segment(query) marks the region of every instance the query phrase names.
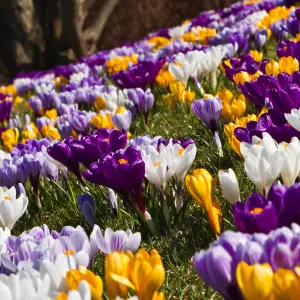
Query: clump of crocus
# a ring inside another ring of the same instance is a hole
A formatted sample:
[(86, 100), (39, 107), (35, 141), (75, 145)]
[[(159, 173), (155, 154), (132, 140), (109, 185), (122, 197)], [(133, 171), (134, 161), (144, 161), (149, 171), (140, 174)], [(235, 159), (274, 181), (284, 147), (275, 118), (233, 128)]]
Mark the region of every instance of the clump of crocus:
[(192, 175), (187, 175), (185, 179), (186, 186), (189, 193), (192, 197), (208, 215), (211, 227), (214, 232), (218, 235), (220, 234), (221, 230), (220, 226), (221, 224), (222, 211), (219, 205), (214, 198), (214, 192), (215, 184), (216, 180), (213, 179), (211, 175), (207, 170), (203, 169), (197, 169), (192, 171)]

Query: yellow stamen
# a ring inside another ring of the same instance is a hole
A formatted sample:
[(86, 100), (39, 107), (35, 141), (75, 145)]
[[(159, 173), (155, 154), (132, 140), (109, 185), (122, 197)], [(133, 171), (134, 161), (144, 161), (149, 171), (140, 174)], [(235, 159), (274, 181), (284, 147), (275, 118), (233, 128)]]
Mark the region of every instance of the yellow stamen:
[(178, 154), (181, 158), (185, 149), (183, 148), (182, 148), (178, 150)]
[(11, 200), (11, 198), (7, 196), (4, 196), (4, 200), (9, 200), (7, 201)]
[(120, 164), (127, 164), (128, 162), (128, 160), (124, 159), (119, 159), (118, 162)]
[(69, 251), (65, 251), (64, 254), (67, 255), (74, 255), (75, 251), (74, 253), (74, 250), (67, 250)]
[(259, 214), (264, 211), (263, 210), (262, 208), (261, 208), (255, 208), (249, 212), (252, 214)]
[(161, 162), (157, 162), (153, 164), (155, 167), (161, 165)]

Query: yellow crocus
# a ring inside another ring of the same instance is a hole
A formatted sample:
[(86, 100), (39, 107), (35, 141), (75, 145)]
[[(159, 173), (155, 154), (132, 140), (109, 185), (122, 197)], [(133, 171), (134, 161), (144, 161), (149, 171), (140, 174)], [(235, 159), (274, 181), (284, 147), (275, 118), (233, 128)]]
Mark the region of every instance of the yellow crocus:
[(120, 56), (109, 59), (106, 63), (106, 66), (108, 73), (114, 73), (119, 72), (123, 70), (127, 70), (129, 66), (130, 63), (135, 64), (139, 63), (138, 62), (138, 54), (133, 54), (129, 56)]
[(297, 300), (299, 299), (300, 291), (300, 281), (298, 276), (292, 271), (287, 269), (282, 269), (280, 268), (276, 270), (276, 271), (273, 278), (273, 290), (274, 298), (277, 300)]
[(241, 127), (246, 128), (247, 123), (251, 121), (256, 121), (256, 123), (258, 119), (256, 115), (254, 114), (248, 114), (248, 115), (244, 117), (238, 118), (235, 120), (235, 124), (239, 126), (237, 127)]
[(174, 109), (175, 105), (175, 96), (173, 94), (169, 93), (165, 95), (163, 95), (163, 100), (164, 104), (168, 105), (171, 109)]
[(281, 57), (279, 60), (279, 68), (280, 72), (284, 72), (290, 75), (294, 73), (294, 72), (299, 70), (299, 62), (297, 59), (290, 56), (288, 57)]
[(183, 84), (180, 82), (176, 81), (171, 83), (169, 87), (172, 94), (175, 95), (176, 100), (179, 102), (183, 102), (183, 93), (185, 89)]
[(164, 65), (159, 72), (156, 77), (156, 79), (155, 79), (158, 84), (164, 88), (167, 88), (171, 82), (175, 81), (175, 79), (171, 73), (168, 69), (168, 63), (165, 63)]
[(240, 85), (240, 84), (244, 85), (246, 81), (247, 82), (251, 81), (251, 78), (248, 72), (242, 71), (238, 73), (233, 76), (234, 81), (236, 85)]
[(145, 249), (141, 249), (133, 256), (131, 264), (131, 280), (135, 287), (139, 300), (151, 300), (156, 293), (162, 285), (165, 279), (165, 272), (160, 255), (155, 249), (151, 250), (149, 254)]
[(1, 137), (3, 141), (5, 147), (8, 152), (11, 152), (12, 148), (16, 146), (18, 142), (19, 136), (19, 130), (16, 128), (10, 128), (1, 133)]
[(49, 119), (53, 120), (54, 122), (54, 126), (56, 121), (57, 116), (57, 112), (54, 108), (49, 110), (48, 109), (45, 113), (45, 116)]
[(114, 127), (114, 125), (111, 118), (111, 114), (109, 113), (107, 114), (98, 114), (93, 117), (91, 121), (94, 126), (98, 129), (103, 128), (110, 129)]
[(106, 108), (106, 100), (105, 100), (100, 96), (98, 96), (95, 101), (94, 104), (95, 108), (99, 111), (102, 110)]
[(279, 67), (279, 63), (273, 59), (272, 59), (266, 64), (265, 69), (266, 74), (270, 76), (271, 75), (278, 76), (278, 75), (280, 72)]
[(212, 187), (213, 181), (213, 179), (210, 173), (205, 169), (194, 169), (191, 175), (187, 175), (185, 179), (186, 186), (188, 190), (189, 193), (192, 197), (206, 212), (210, 212), (210, 211), (212, 207), (213, 193)]
[(41, 128), (41, 132), (44, 137), (49, 137), (53, 140), (61, 140), (61, 137), (57, 128), (56, 128), (51, 124), (47, 124), (49, 125), (45, 125)]
[(129, 250), (127, 256), (130, 260), (130, 276), (121, 276), (112, 272), (110, 277), (120, 284), (124, 284), (136, 291), (139, 300), (160, 300), (164, 298), (163, 292), (162, 294), (157, 292), (162, 285), (165, 279), (165, 271), (159, 253), (154, 249), (150, 251), (150, 255), (145, 249), (140, 249), (134, 256)]
[(128, 287), (129, 280), (130, 276), (130, 257), (126, 253), (122, 252), (117, 252), (117, 251), (107, 255), (105, 259), (105, 272), (106, 292), (109, 299), (114, 299), (118, 296), (123, 298), (127, 298), (129, 288)]
[(218, 202), (214, 201), (212, 202), (212, 206), (208, 214), (209, 223), (211, 228), (216, 235), (220, 235), (221, 231), (222, 213), (221, 207), (220, 206)]
[(240, 289), (246, 300), (269, 300), (273, 299), (272, 295), (273, 279), (273, 271), (270, 265), (267, 263), (261, 265), (259, 264), (249, 265), (242, 260), (238, 265), (236, 271), (236, 277), (238, 285)]
[(93, 272), (81, 266), (80, 265), (79, 270), (72, 270), (74, 269), (68, 271), (66, 275), (66, 284), (69, 290), (78, 290), (79, 285), (82, 280), (85, 280), (89, 285), (91, 293), (91, 300), (102, 300), (103, 287), (103, 283), (101, 278), (93, 273)]
[(172, 40), (164, 37), (157, 36), (153, 36), (153, 37), (146, 41), (148, 42), (152, 44), (153, 44), (154, 48), (153, 46), (152, 52), (153, 52), (159, 49), (163, 48), (169, 44)]
[(242, 157), (242, 155), (240, 149), (240, 141), (235, 137), (234, 132), (235, 128), (240, 127), (233, 123), (229, 123), (224, 126), (224, 130), (226, 137), (227, 135), (228, 142), (232, 149), (238, 154), (241, 159)]
[(252, 50), (248, 52), (250, 53), (249, 54), (254, 58), (254, 61), (259, 62), (261, 62), (263, 58), (263, 53), (256, 50)]
[(230, 91), (226, 89), (222, 89), (217, 92), (217, 94), (220, 99), (222, 103), (222, 112), (221, 116), (225, 119), (229, 121), (233, 121), (234, 119), (239, 118), (243, 116), (247, 108), (247, 104), (246, 99), (244, 95), (240, 93), (237, 93), (234, 97), (233, 95)]

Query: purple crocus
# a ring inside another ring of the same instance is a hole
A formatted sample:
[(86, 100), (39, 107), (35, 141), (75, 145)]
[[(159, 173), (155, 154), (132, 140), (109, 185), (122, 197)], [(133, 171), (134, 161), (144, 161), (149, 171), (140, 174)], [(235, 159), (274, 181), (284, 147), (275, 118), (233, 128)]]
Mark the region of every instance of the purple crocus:
[(0, 93), (0, 123), (4, 122), (5, 121), (9, 120), (12, 108), (12, 98), (10, 95), (6, 94), (4, 94)]
[(254, 232), (268, 233), (277, 227), (277, 213), (276, 209), (274, 205), (271, 201), (267, 201), (263, 196), (255, 193), (254, 193), (247, 199), (246, 203), (238, 202), (233, 205), (233, 214), (236, 225), (239, 231), (246, 233), (256, 233)]
[(215, 96), (217, 97), (205, 99), (193, 101), (191, 106), (193, 114), (197, 117), (204, 122), (205, 125), (214, 132), (217, 130), (217, 122), (219, 119), (221, 114), (222, 108), (222, 104), (219, 98), (220, 97)]
[(78, 195), (78, 203), (82, 213), (83, 213), (83, 215), (90, 226), (93, 227), (95, 223), (96, 215), (95, 217), (96, 211), (96, 206), (94, 198), (89, 194), (86, 193), (82, 195)]
[(82, 172), (85, 179), (93, 183), (105, 186), (112, 189), (125, 197), (124, 199), (129, 200), (127, 195), (128, 193), (135, 197), (136, 197), (140, 194), (145, 173), (145, 164), (138, 149), (130, 145), (127, 149), (102, 155), (98, 161), (91, 164), (88, 172)]
[(91, 247), (93, 249), (98, 249), (106, 255), (115, 251), (119, 251), (128, 252), (126, 251), (136, 252), (141, 242), (141, 233), (137, 232), (133, 234), (131, 230), (129, 229), (125, 231), (119, 230), (114, 232), (112, 229), (108, 228), (105, 230), (104, 237), (98, 225), (95, 225), (90, 239)]

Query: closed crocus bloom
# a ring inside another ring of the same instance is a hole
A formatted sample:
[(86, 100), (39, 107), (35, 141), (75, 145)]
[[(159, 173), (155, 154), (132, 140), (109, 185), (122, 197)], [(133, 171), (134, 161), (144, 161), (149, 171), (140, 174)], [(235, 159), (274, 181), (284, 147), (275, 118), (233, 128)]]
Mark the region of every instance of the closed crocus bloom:
[(281, 143), (278, 148), (283, 154), (283, 163), (281, 172), (281, 176), (285, 185), (290, 186), (294, 183), (300, 171), (300, 143), (297, 137), (293, 137), (290, 143), (286, 144), (287, 143)]
[(196, 117), (197, 117), (202, 121), (203, 121), (206, 126), (214, 132), (216, 131), (217, 127), (217, 121), (219, 120), (222, 110), (222, 104), (218, 96), (214, 97), (200, 100), (193, 101), (191, 105), (192, 111)]
[(222, 104), (226, 102), (229, 103), (230, 103), (232, 98), (233, 98), (233, 95), (231, 91), (227, 89), (221, 89), (217, 91), (217, 95), (220, 99), (222, 103)]
[(270, 265), (266, 263), (261, 265), (259, 264), (249, 265), (243, 261), (238, 264), (236, 271), (236, 276), (238, 285), (244, 296), (246, 300), (254, 300), (258, 299), (263, 300), (269, 300), (273, 299), (272, 297), (273, 277), (273, 273), (272, 269)]
[(251, 81), (251, 78), (248, 72), (242, 71), (238, 73), (233, 76), (234, 82), (237, 85), (244, 85), (246, 81), (247, 82)]
[(61, 140), (61, 137), (57, 128), (56, 128), (51, 124), (49, 124), (42, 127), (41, 132), (44, 137), (49, 137), (53, 140)]
[(95, 222), (96, 206), (94, 198), (89, 194), (86, 193), (82, 195), (78, 195), (78, 203), (82, 213), (84, 217), (90, 226), (93, 227)]
[(286, 119), (292, 127), (296, 129), (296, 130), (300, 132), (300, 109), (293, 109), (292, 108), (291, 113), (285, 113), (284, 115)]
[(7, 151), (10, 152), (11, 152), (12, 148), (16, 146), (18, 142), (19, 134), (19, 130), (16, 128), (10, 128), (3, 132), (2, 131), (1, 137), (3, 140), (4, 145)]
[(27, 197), (23, 194), (20, 194), (19, 198), (16, 198), (16, 191), (15, 187), (11, 187), (10, 189), (3, 187), (4, 188), (0, 188), (0, 226), (3, 228), (7, 227), (10, 229), (12, 229), (14, 225), (27, 209), (28, 201)]
[(118, 296), (123, 298), (127, 298), (128, 292), (128, 286), (115, 280), (116, 277), (126, 279), (122, 281), (129, 281), (130, 273), (130, 257), (123, 252), (117, 252), (117, 251), (107, 255), (105, 259), (105, 275), (106, 289), (106, 293), (109, 299), (114, 299)]
[(114, 127), (113, 121), (112, 120), (110, 112), (109, 114), (101, 113), (102, 114), (98, 114), (92, 118), (91, 123), (98, 129), (103, 128), (110, 129)]
[(232, 204), (236, 203), (236, 202), (240, 201), (240, 194), (239, 185), (234, 171), (230, 168), (228, 172), (221, 170), (218, 173), (219, 180), (221, 187), (221, 188), (226, 199)]
[(257, 62), (261, 62), (263, 58), (263, 53), (256, 50), (252, 50), (250, 51), (249, 52), (249, 53), (252, 57), (253, 55), (254, 60)]
[(124, 130), (128, 132), (131, 124), (131, 114), (129, 110), (124, 111), (126, 112), (120, 113), (116, 113), (115, 115), (111, 116), (111, 119), (114, 124), (118, 129), (119, 130)]
[(232, 101), (231, 106), (232, 113), (235, 118), (241, 118), (244, 114), (247, 108), (247, 104), (246, 99), (244, 95), (240, 93), (239, 93), (237, 94), (236, 94)]
[(299, 299), (300, 291), (300, 281), (298, 276), (292, 270), (286, 269), (277, 269), (275, 273), (274, 272), (273, 283), (273, 290), (274, 298), (277, 300), (295, 300)]
[(279, 60), (279, 66), (280, 72), (284, 72), (290, 75), (294, 73), (294, 72), (299, 70), (299, 62), (297, 59), (290, 56), (288, 57), (281, 57)]
[(280, 72), (279, 67), (279, 63), (273, 59), (272, 59), (266, 64), (265, 69), (266, 74), (270, 76), (271, 75), (277, 76)]
[(218, 202), (214, 201), (212, 202), (212, 206), (209, 212), (208, 213), (208, 217), (210, 225), (211, 228), (216, 235), (220, 235), (221, 231), (222, 213), (221, 207), (220, 206)]
[(212, 207), (212, 182), (213, 180), (211, 175), (207, 170), (203, 169), (197, 169), (193, 171), (191, 175), (187, 175), (185, 179), (186, 186), (189, 192), (189, 193), (196, 202), (207, 212), (209, 212)]
[(229, 123), (229, 124), (224, 125), (224, 130), (226, 137), (227, 135), (228, 142), (232, 149), (242, 158), (242, 155), (240, 150), (240, 146), (241, 142), (235, 137), (234, 132), (235, 128), (239, 127), (233, 123)]
[(48, 110), (45, 112), (45, 116), (49, 119), (53, 120), (55, 123), (57, 116), (57, 111), (54, 109), (50, 109), (52, 110)]

